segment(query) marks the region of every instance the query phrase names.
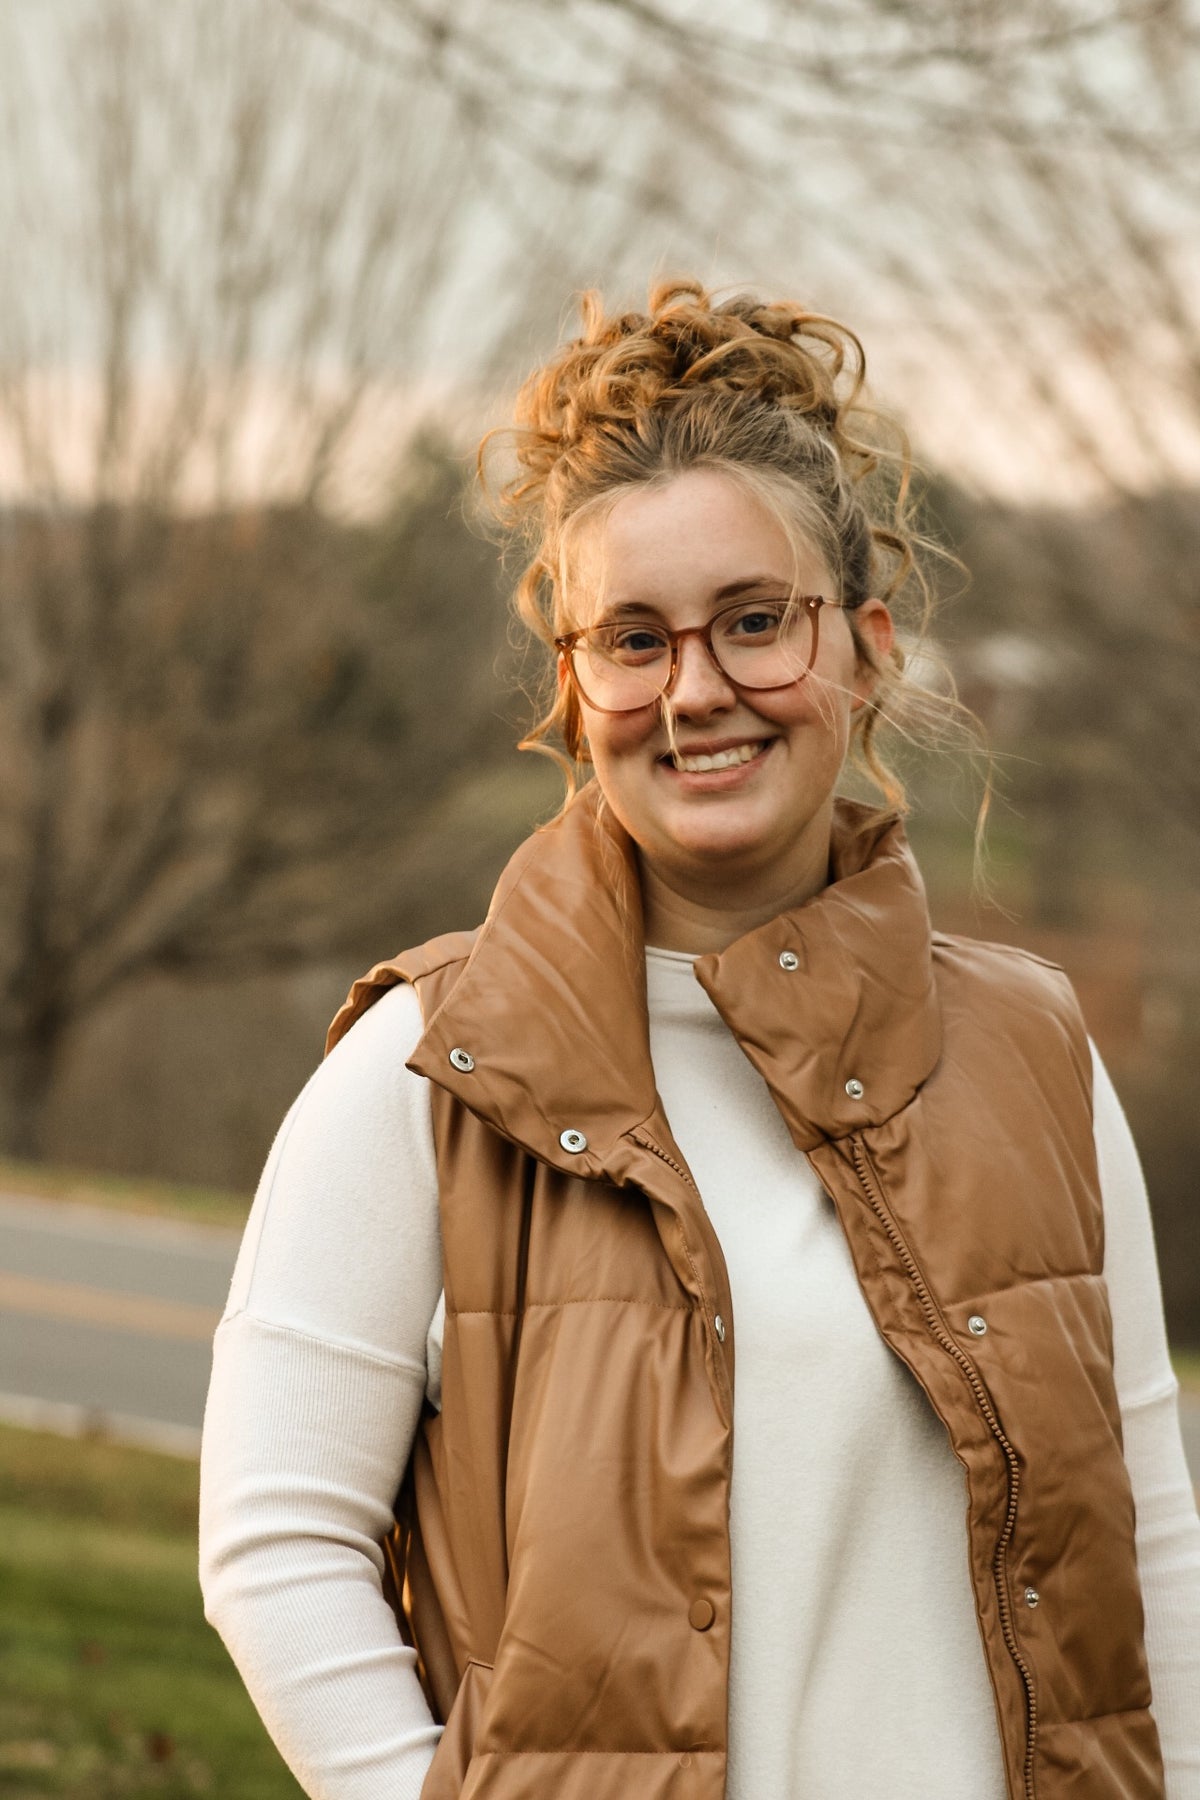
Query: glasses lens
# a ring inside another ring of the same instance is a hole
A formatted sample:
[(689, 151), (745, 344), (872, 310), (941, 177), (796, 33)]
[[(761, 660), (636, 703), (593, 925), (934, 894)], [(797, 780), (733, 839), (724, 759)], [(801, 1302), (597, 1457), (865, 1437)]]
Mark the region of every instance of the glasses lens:
[(661, 694), (669, 678), (671, 662), (670, 641), (659, 628), (645, 623), (625, 622), (594, 628), (574, 647), (573, 660), (575, 676), (586, 700), (596, 707), (611, 711), (633, 710), (650, 704)]
[(712, 641), (719, 664), (732, 681), (749, 689), (781, 687), (806, 676), (813, 660), (815, 636), (813, 608), (782, 601), (758, 601), (727, 610), (714, 623)]

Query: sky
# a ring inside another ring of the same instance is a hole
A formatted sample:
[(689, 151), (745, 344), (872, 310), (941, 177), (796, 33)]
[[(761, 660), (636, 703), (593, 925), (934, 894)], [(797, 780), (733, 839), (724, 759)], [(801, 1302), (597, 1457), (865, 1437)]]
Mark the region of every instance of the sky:
[(115, 0), (11, 0), (0, 21), (0, 219), (8, 249), (0, 292), (0, 492), (133, 492), (170, 476), (178, 502), (302, 491), (318, 477), (340, 505), (368, 510), (387, 488), (412, 421), (431, 412), (463, 433), (503, 415), (517, 378), (571, 328), (573, 292), (589, 284), (637, 306), (653, 273), (686, 271), (724, 287), (750, 286), (840, 316), (863, 337), (875, 395), (905, 419), (923, 459), (975, 488), (1016, 500), (1086, 501), (1122, 488), (1200, 482), (1200, 191), (1197, 0), (1173, 8), (1173, 41), (1122, 21), (1119, 0), (1018, 0), (1001, 11), (941, 0), (907, 10), (868, 0), (799, 7), (772, 0), (737, 9), (661, 0), (637, 14), (614, 0), (456, 0)]

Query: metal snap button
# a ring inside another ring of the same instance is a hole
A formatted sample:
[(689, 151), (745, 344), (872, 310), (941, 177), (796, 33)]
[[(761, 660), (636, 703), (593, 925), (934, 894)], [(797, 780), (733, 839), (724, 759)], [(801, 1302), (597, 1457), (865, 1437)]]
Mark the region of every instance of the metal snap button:
[(799, 968), (799, 958), (795, 953), (789, 950), (785, 950), (780, 954), (778, 959), (779, 965), (784, 971), (793, 972)]
[(862, 1082), (856, 1078), (849, 1078), (845, 1084), (845, 1093), (854, 1100), (862, 1100), (865, 1091)]
[(1031, 1586), (1026, 1586), (1024, 1593), (1025, 1604), (1032, 1609), (1038, 1605), (1040, 1598), (1038, 1590)]
[(696, 1630), (701, 1631), (707, 1630), (712, 1624), (715, 1618), (715, 1610), (711, 1602), (706, 1598), (698, 1598), (691, 1603), (688, 1614), (689, 1622)]
[(976, 1336), (982, 1336), (987, 1332), (988, 1328), (987, 1322), (981, 1315), (973, 1314), (968, 1319), (967, 1323), (969, 1331)]
[(714, 1330), (719, 1341), (723, 1343), (726, 1337), (726, 1326), (722, 1317), (719, 1313), (714, 1316)]
[(583, 1152), (587, 1147), (588, 1140), (582, 1132), (574, 1129), (566, 1129), (560, 1135), (559, 1142), (562, 1147), (569, 1152), (575, 1154)]
[(467, 1073), (472, 1072), (475, 1066), (474, 1058), (464, 1049), (457, 1047), (450, 1049), (449, 1060), (453, 1067), (461, 1072)]

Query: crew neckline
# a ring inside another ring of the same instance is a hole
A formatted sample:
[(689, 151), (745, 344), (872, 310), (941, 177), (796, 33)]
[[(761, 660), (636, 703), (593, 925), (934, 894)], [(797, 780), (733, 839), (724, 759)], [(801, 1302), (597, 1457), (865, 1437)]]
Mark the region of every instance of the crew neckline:
[(666, 964), (691, 967), (698, 959), (698, 955), (693, 953), (681, 952), (655, 946), (647, 945), (645, 949), (646, 959)]

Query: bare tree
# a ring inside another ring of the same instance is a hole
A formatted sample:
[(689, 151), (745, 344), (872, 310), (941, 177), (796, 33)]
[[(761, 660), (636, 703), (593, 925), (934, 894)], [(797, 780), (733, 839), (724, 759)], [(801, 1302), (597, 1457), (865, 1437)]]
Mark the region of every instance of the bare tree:
[(649, 241), (663, 261), (790, 286), (806, 299), (854, 318), (870, 339), (888, 396), (905, 407), (930, 453), (991, 489), (1079, 494), (1143, 488), (1200, 471), (1200, 322), (1193, 252), (1200, 212), (1200, 21), (1194, 0), (1036, 0), (992, 8), (964, 0), (852, 0), (834, 5), (767, 0), (734, 11), (662, 0), (492, 0), (449, 8), (428, 0), (285, 0), (294, 13), (403, 80), (435, 85), (485, 142), (508, 191), (568, 192), (579, 220), (615, 207), (629, 223), (605, 262), (579, 243), (572, 278), (623, 281), (642, 275)]
[[(569, 285), (598, 278), (642, 287), (649, 261), (781, 284), (862, 324), (889, 393), (954, 473), (1003, 485), (1013, 469), (1108, 494), (1186, 476), (1200, 457), (1200, 328), (1189, 245), (1197, 212), (1195, 0), (1022, 0), (999, 9), (957, 0), (763, 0), (737, 11), (658, 0), (285, 0), (68, 0), (48, 11), (26, 0), (0, 18), (0, 232), (0, 753), (0, 1077), (11, 1147), (33, 1148), (41, 1104), (72, 1023), (150, 968), (218, 974), (324, 956), (404, 898), (397, 848), (427, 836), (447, 792), (494, 739), (492, 564), (453, 541), (438, 564), (423, 553), (453, 500), (448, 476), (379, 532), (424, 395), (460, 414), (554, 335)], [(1185, 667), (1165, 646), (1188, 636), (1186, 596), (1157, 626), (1146, 679)], [(1134, 652), (1115, 626), (1096, 638), (1127, 663)], [(1130, 713), (1130, 730), (1149, 757), (1150, 725)]]
[[(1187, 489), (1200, 479), (1200, 305), (1194, 248), (1200, 236), (1200, 13), (1195, 0), (1027, 0), (997, 8), (962, 0), (760, 1), (737, 10), (659, 0), (494, 0), (445, 8), (430, 0), (285, 0), (294, 13), (352, 53), (369, 53), (399, 81), (424, 78), (485, 136), (510, 190), (567, 195), (577, 217), (625, 215), (630, 229), (574, 245), (576, 279), (640, 280), (653, 242), (660, 262), (758, 278), (851, 318), (863, 331), (884, 397), (906, 411), (921, 453), (954, 482), (1019, 502), (1007, 525), (1018, 554), (983, 559), (975, 631), (1038, 636), (1058, 671), (1042, 690), (1047, 773), (1013, 778), (1055, 841), (1087, 811), (1135, 834), (1153, 822), (1192, 869), (1197, 836), (1166, 821), (1198, 817), (1190, 746), (1196, 734), (1185, 694), (1195, 675), (1194, 535)], [(1140, 544), (1123, 594), (1108, 593), (1114, 542)], [(1075, 531), (1044, 502), (1092, 503)], [(1004, 606), (992, 612), (985, 591), (1004, 570)], [(1156, 720), (1172, 746), (1156, 759), (1149, 750)]]
[(64, 41), (44, 39), (40, 8), (5, 22), (5, 260), (0, 287), (0, 671), (0, 1135), (10, 1151), (36, 1152), (42, 1107), (71, 1028), (123, 986), (158, 968), (212, 977), (329, 957), (404, 902), (403, 848), (428, 831), (444, 793), (498, 741), (493, 665), (504, 638), (492, 555), (452, 520), (461, 482), (445, 456), (411, 457), (415, 383), (440, 335), (476, 192), (471, 135), (447, 128), (440, 97), (398, 109), (394, 84), (330, 54), (276, 8), (211, 0), (164, 9), (147, 0), (76, 5)]

